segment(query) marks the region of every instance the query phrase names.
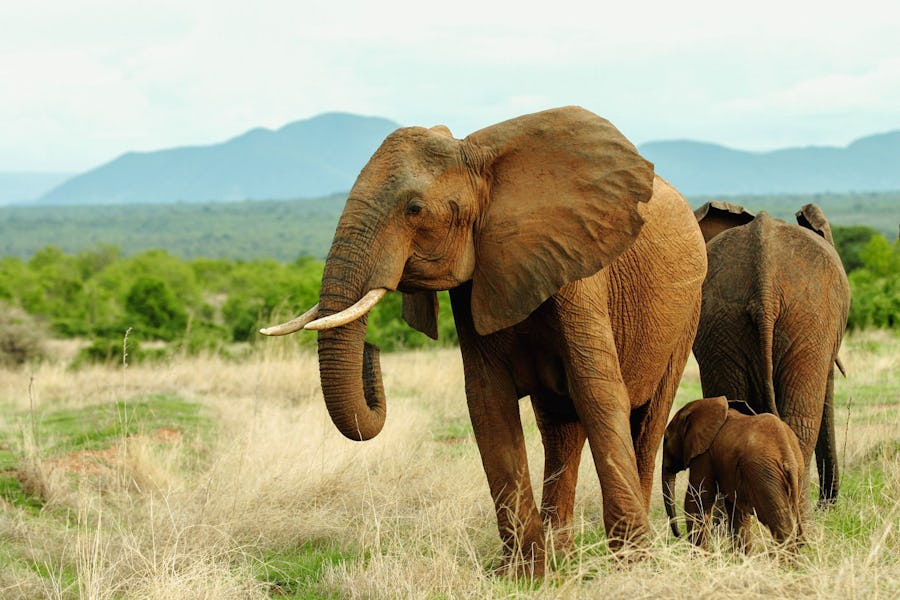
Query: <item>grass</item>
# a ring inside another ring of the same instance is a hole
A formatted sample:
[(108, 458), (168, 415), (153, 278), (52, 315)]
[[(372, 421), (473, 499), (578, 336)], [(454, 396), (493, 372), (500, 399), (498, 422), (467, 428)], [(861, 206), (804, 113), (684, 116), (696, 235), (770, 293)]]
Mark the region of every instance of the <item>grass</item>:
[[(896, 426), (900, 385), (900, 338), (880, 331), (849, 336), (841, 353), (849, 375), (836, 381), (836, 416), (843, 484), (836, 507), (816, 514), (799, 560), (788, 564), (767, 546), (767, 533), (757, 532), (753, 554), (735, 557), (717, 537), (710, 552), (699, 552), (669, 535), (658, 485), (651, 503), (652, 553), (647, 559), (630, 561), (609, 552), (603, 531), (601, 493), (589, 454), (583, 459), (576, 502), (576, 547), (572, 555), (555, 557), (553, 574), (538, 583), (510, 581), (490, 574), (501, 553), (492, 505), (466, 411), (461, 361), (456, 349), (383, 355), (389, 414), (383, 434), (364, 445), (344, 439), (331, 424), (322, 404), (315, 357), (282, 340), (271, 340), (241, 362), (199, 357), (152, 365), (122, 365), (69, 370), (64, 360), (46, 362), (33, 369), (0, 369), (0, 598), (572, 598), (589, 597), (892, 598), (900, 596), (900, 439)], [(530, 406), (521, 403), (532, 477), (539, 490), (542, 450)], [(701, 395), (696, 364), (689, 362), (675, 407)]]

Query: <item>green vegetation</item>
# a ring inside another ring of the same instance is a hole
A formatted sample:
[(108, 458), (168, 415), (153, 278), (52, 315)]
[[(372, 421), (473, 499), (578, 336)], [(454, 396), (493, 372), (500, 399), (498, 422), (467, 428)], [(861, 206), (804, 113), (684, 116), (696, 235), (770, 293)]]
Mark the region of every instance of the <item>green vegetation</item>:
[[(121, 357), (124, 337), (128, 336), (128, 354), (132, 361), (169, 357), (176, 353), (215, 351), (228, 354), (235, 343), (259, 341), (258, 328), (292, 318), (317, 302), (324, 263), (306, 256), (289, 263), (259, 259), (247, 262), (224, 259), (180, 259), (162, 250), (150, 250), (125, 258), (117, 248), (102, 244), (70, 255), (54, 245), (39, 249), (28, 262), (14, 257), (0, 258), (0, 312), (3, 316), (0, 332), (0, 352), (9, 362), (22, 363), (40, 356), (38, 339), (23, 320), (47, 322), (55, 338), (87, 338), (91, 343), (81, 352), (81, 362), (111, 361)], [(401, 294), (390, 294), (370, 313), (370, 341), (387, 350), (435, 345), (430, 339), (401, 323)], [(449, 295), (441, 293), (440, 344), (455, 344), (456, 335), (449, 305)], [(312, 347), (317, 337), (313, 334), (294, 335), (296, 343)]]
[[(274, 201), (250, 201), (230, 203), (85, 206), (34, 206), (0, 207), (0, 254), (29, 259), (41, 248), (53, 244), (71, 255), (103, 243), (118, 247), (126, 257), (156, 248), (164, 248), (173, 255), (184, 259), (202, 257), (248, 260), (270, 258), (287, 263), (302, 255), (324, 258), (330, 245), (338, 219), (343, 209), (346, 193), (321, 198)], [(793, 222), (794, 214), (804, 203), (815, 202), (822, 207), (833, 226), (862, 225), (872, 227), (890, 240), (896, 239), (900, 217), (900, 192), (876, 193), (710, 197), (689, 198), (694, 208), (711, 199), (724, 199), (741, 204), (755, 212), (765, 210), (776, 216)]]
[(900, 328), (900, 239), (891, 245), (881, 236), (873, 236), (859, 252), (859, 256), (862, 266), (849, 274), (852, 296), (849, 327)]
[(284, 263), (303, 255), (325, 258), (347, 195), (339, 194), (321, 198), (280, 201), (248, 201), (231, 203), (86, 206), (34, 206), (0, 207), (0, 254), (28, 259), (46, 245), (55, 245), (67, 253), (75, 254), (101, 244), (108, 244), (118, 248), (127, 256), (157, 248), (164, 248), (173, 255), (183, 258), (211, 257), (244, 260), (273, 258)]
[[(133, 361), (167, 358), (179, 353), (218, 352), (228, 355), (238, 344), (259, 341), (258, 328), (294, 317), (316, 303), (325, 255), (343, 204), (340, 195), (316, 200), (96, 207), (0, 207), (0, 260), (0, 360), (20, 364), (41, 358), (42, 327), (48, 327), (53, 337), (87, 339), (78, 362), (110, 361), (121, 355), (122, 341), (128, 331), (130, 356)], [(900, 192), (830, 196), (753, 196), (729, 198), (755, 211), (766, 210), (788, 220), (804, 202), (817, 201), (832, 221), (835, 242), (851, 280), (853, 301), (849, 327), (900, 327), (900, 253), (878, 230), (900, 221)], [(369, 316), (369, 340), (387, 350), (435, 345), (429, 339), (401, 322), (401, 295), (389, 294)], [(440, 295), (439, 345), (454, 344), (457, 339), (446, 292)], [(313, 333), (294, 336), (295, 343), (311, 347), (315, 341)], [(870, 224), (842, 226), (846, 222)]]

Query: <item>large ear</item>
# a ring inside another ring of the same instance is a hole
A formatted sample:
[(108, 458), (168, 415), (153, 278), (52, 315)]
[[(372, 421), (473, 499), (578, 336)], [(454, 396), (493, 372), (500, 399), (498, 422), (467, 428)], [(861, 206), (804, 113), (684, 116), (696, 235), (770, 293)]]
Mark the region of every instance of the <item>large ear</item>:
[(519, 117), (473, 133), (464, 141), (480, 149), (480, 155), (488, 157), (484, 169), (489, 188), (487, 206), (475, 226), (476, 261), (472, 292), (472, 315), (477, 332), (485, 335), (519, 322), (566, 284), (594, 274), (626, 250), (638, 235), (643, 224), (637, 204), (648, 201), (652, 194), (654, 176), (652, 164), (640, 156), (634, 146), (608, 121), (580, 107), (565, 107)]
[(408, 325), (436, 340), (438, 339), (437, 317), (438, 313), (438, 301), (435, 291), (422, 291), (421, 292), (407, 293), (402, 293), (402, 317)]
[(694, 214), (700, 226), (704, 238), (707, 243), (722, 231), (751, 222), (755, 217), (753, 213), (736, 204), (720, 201), (710, 201), (695, 210)]
[(692, 402), (688, 410), (684, 411), (683, 416), (684, 464), (688, 466), (694, 458), (708, 450), (713, 440), (725, 422), (728, 410), (728, 402), (724, 396), (706, 398)]
[(830, 226), (828, 221), (820, 207), (813, 203), (810, 203), (805, 205), (795, 214), (798, 224), (817, 233), (828, 241), (833, 247), (834, 244)]

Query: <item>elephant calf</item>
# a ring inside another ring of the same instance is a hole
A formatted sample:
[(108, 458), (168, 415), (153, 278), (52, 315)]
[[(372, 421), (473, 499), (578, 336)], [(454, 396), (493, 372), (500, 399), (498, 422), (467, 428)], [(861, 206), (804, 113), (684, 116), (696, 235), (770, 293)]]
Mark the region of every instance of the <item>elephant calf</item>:
[(685, 498), (685, 510), (690, 538), (694, 544), (704, 547), (713, 507), (719, 493), (723, 496), (733, 541), (741, 550), (747, 551), (746, 524), (752, 512), (769, 529), (777, 542), (790, 544), (791, 550), (796, 550), (801, 534), (800, 501), (804, 462), (798, 439), (789, 426), (772, 414), (750, 415), (749, 407), (742, 402), (728, 402), (724, 396), (691, 401), (677, 412), (666, 428), (663, 445), (662, 486), (666, 510), (674, 534), (678, 536), (673, 495), (676, 473), (690, 468), (689, 488)]

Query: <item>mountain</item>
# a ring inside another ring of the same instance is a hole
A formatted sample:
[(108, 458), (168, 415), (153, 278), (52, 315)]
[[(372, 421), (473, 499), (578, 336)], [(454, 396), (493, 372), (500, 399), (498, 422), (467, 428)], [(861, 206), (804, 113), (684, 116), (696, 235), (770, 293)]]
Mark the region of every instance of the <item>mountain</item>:
[(792, 148), (760, 153), (736, 150), (713, 144), (691, 141), (670, 141), (648, 142), (639, 147), (640, 152), (655, 164), (656, 172), (667, 179), (686, 196), (723, 194), (836, 193), (900, 190), (900, 130), (859, 139), (846, 147), (814, 147)]
[(293, 122), (275, 131), (257, 128), (222, 143), (205, 146), (182, 147), (151, 152), (131, 152), (92, 170), (67, 180), (38, 199), (38, 204), (116, 204), (233, 201), (248, 199), (275, 199), (322, 196), (349, 190), (363, 166), (387, 135), (399, 126), (387, 119), (339, 113), (328, 113), (306, 120)]
[(0, 205), (27, 203), (38, 198), (71, 177), (74, 174), (68, 173), (40, 172), (0, 172)]
[[(330, 113), (291, 123), (275, 131), (257, 128), (219, 144), (177, 148), (141, 153), (128, 153), (102, 166), (67, 180), (40, 197), (35, 203), (48, 205), (198, 202), (320, 197), (348, 191), (371, 154), (398, 125), (386, 119), (341, 113)], [(656, 170), (688, 197), (715, 195), (839, 193), (900, 190), (900, 130), (862, 138), (844, 148), (830, 147), (789, 148), (770, 152), (748, 152), (695, 141), (661, 141), (644, 143), (638, 149), (655, 164)]]

